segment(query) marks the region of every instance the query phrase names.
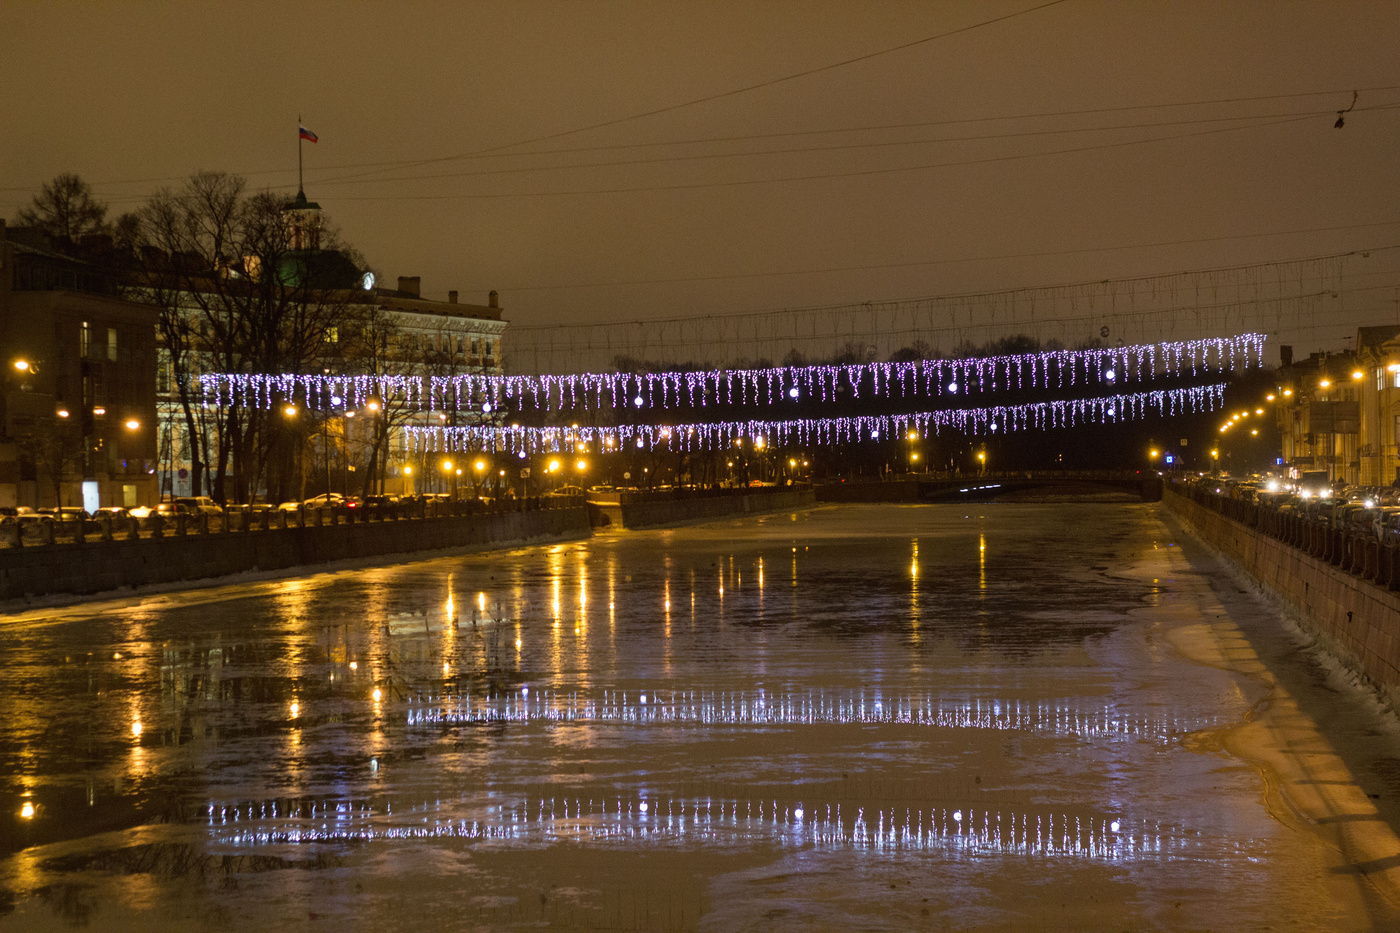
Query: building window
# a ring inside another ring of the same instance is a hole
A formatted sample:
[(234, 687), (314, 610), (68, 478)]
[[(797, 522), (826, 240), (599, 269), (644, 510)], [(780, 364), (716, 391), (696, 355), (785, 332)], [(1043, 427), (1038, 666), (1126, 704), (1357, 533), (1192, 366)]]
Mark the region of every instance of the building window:
[(107, 359), (115, 363), (118, 359), (118, 333), (116, 328), (107, 328)]
[(171, 380), (171, 360), (168, 350), (158, 350), (157, 355), (156, 384), (157, 392), (165, 395), (170, 392)]
[(85, 321), (81, 323), (79, 338), (79, 357), (85, 359), (89, 358), (91, 343), (91, 324)]
[(492, 342), (489, 338), (484, 341), (484, 354), (487, 358), (493, 356), (492, 347)]

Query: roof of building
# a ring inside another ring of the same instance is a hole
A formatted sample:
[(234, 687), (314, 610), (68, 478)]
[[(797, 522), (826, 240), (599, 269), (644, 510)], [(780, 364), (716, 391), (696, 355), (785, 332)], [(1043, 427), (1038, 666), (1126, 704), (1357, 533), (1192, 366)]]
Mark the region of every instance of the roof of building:
[(1381, 325), (1381, 326), (1358, 327), (1358, 334), (1356, 344), (1358, 351), (1364, 348), (1378, 347), (1395, 339), (1400, 335), (1400, 325)]

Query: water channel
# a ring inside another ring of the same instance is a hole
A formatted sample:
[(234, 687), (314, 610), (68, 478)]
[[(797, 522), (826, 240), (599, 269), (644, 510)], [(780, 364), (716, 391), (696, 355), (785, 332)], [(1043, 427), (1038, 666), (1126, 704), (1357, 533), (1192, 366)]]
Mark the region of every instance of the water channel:
[(1161, 506), (1129, 502), (825, 507), (672, 530), (607, 534), (585, 541), (13, 612), (0, 617), (0, 929), (604, 929), (1367, 930), (1400, 926), (1400, 743), (1391, 716), (1178, 526)]

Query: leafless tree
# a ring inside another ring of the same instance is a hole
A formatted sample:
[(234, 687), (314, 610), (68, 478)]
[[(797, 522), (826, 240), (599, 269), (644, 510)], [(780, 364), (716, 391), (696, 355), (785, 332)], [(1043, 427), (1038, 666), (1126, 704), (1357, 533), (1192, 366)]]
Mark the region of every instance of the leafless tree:
[(75, 243), (87, 235), (109, 232), (105, 221), (108, 206), (95, 199), (91, 186), (74, 173), (62, 173), (42, 186), (39, 194), (34, 196), (30, 205), (17, 211), (17, 219), (21, 224), (35, 227), (55, 241)]
[(139, 212), (139, 228), (132, 236), (141, 260), (139, 280), (148, 298), (161, 307), (161, 332), (170, 360), (190, 446), (193, 489), (199, 493), (208, 474), (213, 497), (245, 501), (266, 474), (273, 446), (287, 434), (278, 422), (278, 407), (234, 406), (213, 412), (207, 422), (198, 386), (199, 372), (243, 373), (316, 372), (341, 358), (348, 344), (340, 336), (352, 330), (362, 307), (355, 304), (350, 280), (363, 263), (330, 228), (318, 228), (310, 238), (297, 225), (281, 197), (271, 192), (249, 192), (244, 179), (227, 173), (198, 173), (178, 189), (161, 189)]

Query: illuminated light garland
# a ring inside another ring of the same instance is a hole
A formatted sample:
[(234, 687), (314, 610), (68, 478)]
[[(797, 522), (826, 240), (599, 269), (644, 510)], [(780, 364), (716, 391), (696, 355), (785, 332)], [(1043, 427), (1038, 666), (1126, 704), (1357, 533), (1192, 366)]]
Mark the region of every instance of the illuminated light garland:
[(820, 446), (865, 442), (886, 437), (930, 437), (948, 431), (977, 435), (1024, 430), (1067, 428), (1083, 424), (1114, 424), (1155, 415), (1164, 416), (1211, 411), (1222, 407), (1226, 383), (1202, 386), (1013, 405), (896, 414), (789, 420), (753, 420), (671, 425), (550, 426), (544, 427), (477, 425), (456, 427), (408, 426), (403, 429), (415, 453), (438, 451), (477, 451), (528, 454), (631, 448), (653, 449), (663, 447), (683, 452), (725, 449), (749, 439), (761, 440), (765, 447)]
[(408, 409), (489, 411), (513, 402), (518, 410), (667, 409), (680, 406), (783, 404), (836, 401), (843, 391), (858, 399), (867, 383), (876, 397), (932, 398), (1004, 391), (1098, 385), (1109, 389), (1128, 382), (1147, 382), (1160, 375), (1181, 376), (1261, 365), (1265, 335), (1252, 333), (1234, 336), (1082, 350), (1062, 350), (976, 358), (680, 372), (547, 375), (466, 374), (449, 376), (207, 373), (200, 378), (204, 405), (241, 405), (268, 408), (283, 402), (301, 403), (310, 409), (360, 407), (371, 399), (398, 400)]

